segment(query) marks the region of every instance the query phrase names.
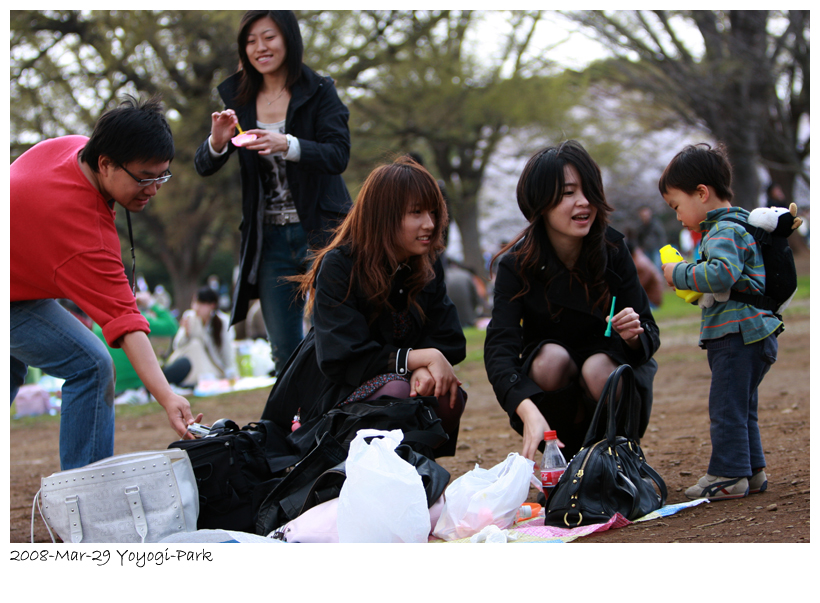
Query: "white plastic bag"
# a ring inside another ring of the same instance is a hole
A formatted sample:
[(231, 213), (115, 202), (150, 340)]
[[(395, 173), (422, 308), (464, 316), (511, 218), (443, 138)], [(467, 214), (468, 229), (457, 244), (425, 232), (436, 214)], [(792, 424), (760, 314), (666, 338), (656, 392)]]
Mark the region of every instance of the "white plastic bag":
[[(360, 542), (380, 543), (399, 542), (427, 543), (431, 529), (431, 523), (425, 491), (420, 476), (415, 468), (396, 454), (395, 449), (403, 440), (402, 430), (385, 431), (372, 429), (359, 430), (351, 444), (345, 466), (346, 478), (340, 491), (337, 515), (339, 543)], [(365, 438), (373, 437), (369, 444)]]
[(250, 348), (250, 362), (252, 369), (252, 376), (264, 376), (269, 374), (274, 367), (274, 363), (271, 356), (271, 346), (269, 342), (263, 339), (254, 339)]
[(478, 466), (458, 478), (449, 485), (445, 491), (445, 503), (440, 517), (433, 531), (433, 535), (444, 540), (454, 540), (472, 536), (492, 524), (503, 530), (510, 527), (514, 522), (516, 512), (528, 496), (531, 476), (534, 469), (534, 462), (514, 452), (508, 455), (506, 459), (491, 469), (483, 469)]

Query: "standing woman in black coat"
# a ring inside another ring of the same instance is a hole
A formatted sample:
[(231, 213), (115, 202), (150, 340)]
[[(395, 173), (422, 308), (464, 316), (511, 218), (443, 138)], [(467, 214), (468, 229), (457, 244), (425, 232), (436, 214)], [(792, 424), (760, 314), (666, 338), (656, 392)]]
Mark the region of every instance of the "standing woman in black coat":
[[(245, 319), (251, 299), (259, 299), (277, 370), (281, 368), (302, 338), (303, 303), (296, 294), (296, 286), (284, 278), (305, 272), (308, 248), (319, 248), (327, 242), (330, 232), (349, 210), (352, 201), (341, 175), (346, 169), (350, 154), (349, 111), (339, 98), (332, 80), (302, 64), (303, 44), (298, 23), (292, 11), (247, 11), (241, 20), (238, 38), (240, 70), (217, 87), (226, 109), (212, 114), (211, 135), (198, 148), (194, 162), (199, 175), (207, 176), (219, 170), (233, 153), (238, 152), (242, 189), (242, 209), (240, 273), (234, 294), (231, 325)], [(248, 142), (232, 141), (239, 128), (256, 138)]]
[(458, 427), (467, 397), (452, 367), (466, 356), (466, 343), (455, 307), (447, 296), (440, 256), (448, 218), (445, 203), (436, 180), (420, 165), (406, 157), (377, 168), (365, 180), (353, 208), (328, 246), (320, 250), (306, 275), (296, 278), (307, 301), (307, 312), (313, 316), (313, 327), (283, 370), (271, 392), (261, 419), (272, 420), (288, 433), (295, 414), (303, 423), (341, 404), (386, 397), (435, 396), (438, 400), (437, 413), (450, 439), (436, 455), (453, 454)]
[[(643, 407), (641, 430), (645, 429), (651, 405), (652, 383), (657, 366), (652, 357), (660, 344), (658, 329), (623, 236), (607, 225), (611, 209), (605, 198), (600, 170), (581, 144), (570, 140), (556, 147), (546, 148), (532, 157), (522, 172), (517, 189), (517, 203), (529, 224), (520, 235), (499, 252), (500, 260), (494, 291), (494, 307), (485, 340), (485, 367), (499, 402), (509, 415), (512, 428), (524, 436), (522, 455), (532, 460), (546, 430), (555, 430), (564, 454), (568, 458), (579, 449), (609, 373), (625, 362), (633, 367)], [(606, 333), (613, 295), (616, 299), (610, 337)]]

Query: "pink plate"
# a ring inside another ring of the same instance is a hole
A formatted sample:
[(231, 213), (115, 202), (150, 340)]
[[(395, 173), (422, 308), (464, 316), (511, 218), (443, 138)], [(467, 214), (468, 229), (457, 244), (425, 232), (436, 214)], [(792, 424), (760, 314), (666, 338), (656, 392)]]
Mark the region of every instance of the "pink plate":
[(234, 145), (238, 147), (242, 147), (256, 140), (257, 136), (253, 134), (246, 134), (241, 134), (234, 137), (231, 140)]

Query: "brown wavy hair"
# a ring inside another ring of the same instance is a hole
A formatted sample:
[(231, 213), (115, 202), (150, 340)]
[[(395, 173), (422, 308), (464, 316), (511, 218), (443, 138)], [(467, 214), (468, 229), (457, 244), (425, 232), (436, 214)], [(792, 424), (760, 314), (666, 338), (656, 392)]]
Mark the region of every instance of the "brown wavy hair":
[(379, 166), (370, 173), (363, 184), (351, 211), (336, 230), (329, 244), (314, 255), (311, 267), (306, 274), (291, 278), (300, 284), (300, 293), (306, 297), (305, 315), (312, 313), (316, 278), (325, 255), (334, 249), (343, 248), (353, 256), (353, 264), (347, 296), (357, 287), (371, 303), (374, 313), (367, 318), (371, 324), (383, 310), (392, 309), (388, 300), (393, 277), (401, 263), (397, 257), (399, 232), (404, 218), (411, 207), (418, 204), (421, 209), (435, 212), (436, 217), (431, 246), (426, 254), (411, 257), (404, 262), (412, 269), (408, 282), (408, 303), (417, 309), (424, 319), (423, 312), (416, 299), (422, 288), (434, 279), (434, 263), (444, 249), (443, 236), (448, 224), (447, 208), (438, 183), (426, 169), (407, 155), (396, 158), (393, 163)]
[[(593, 307), (605, 307), (611, 297), (605, 279), (607, 242), (605, 236), (612, 208), (606, 201), (600, 168), (578, 141), (568, 140), (559, 145), (545, 148), (531, 157), (521, 174), (516, 191), (518, 207), (530, 224), (497, 253), (492, 262), (511, 249), (525, 287), (513, 297), (524, 296), (530, 289), (532, 280), (540, 268), (542, 258), (546, 257), (545, 269), (546, 287), (565, 267), (558, 258), (549, 239), (543, 214), (560, 203), (565, 184), (564, 169), (566, 165), (573, 165), (579, 173), (583, 194), (591, 205), (597, 209), (597, 214), (588, 234), (584, 238), (580, 255), (575, 265), (569, 270), (572, 283), (577, 282), (584, 289), (587, 300), (592, 300)], [(547, 297), (548, 311), (552, 310)]]

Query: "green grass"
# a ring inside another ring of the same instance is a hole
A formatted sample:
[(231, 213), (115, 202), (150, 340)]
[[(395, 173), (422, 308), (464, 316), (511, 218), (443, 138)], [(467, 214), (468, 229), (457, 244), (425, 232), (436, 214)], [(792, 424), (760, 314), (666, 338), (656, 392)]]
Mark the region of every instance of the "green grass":
[[(663, 302), (660, 307), (653, 310), (653, 314), (657, 323), (669, 320), (673, 320), (683, 318), (696, 317), (700, 315), (700, 308), (696, 305), (688, 304), (676, 295), (674, 290), (670, 289), (664, 293)], [(806, 299), (810, 298), (810, 275), (797, 276), (798, 289), (793, 301)]]
[[(678, 331), (691, 331), (691, 324), (674, 325), (677, 320), (689, 318), (698, 322), (701, 310), (697, 305), (688, 304), (676, 295), (675, 291), (670, 289), (664, 293), (663, 302), (660, 307), (653, 310), (653, 315), (663, 333), (672, 334)], [(464, 332), (467, 342), (467, 353), (463, 365), (472, 362), (478, 362), (483, 363), (483, 349), (485, 332), (474, 328), (466, 328)], [(810, 299), (810, 275), (798, 276), (798, 289), (793, 301)], [(791, 313), (792, 309), (786, 309), (785, 316)]]
[(477, 329), (473, 327), (464, 328), (464, 334), (467, 341), (466, 349), (467, 349), (466, 357), (463, 363), (478, 362), (483, 364), (483, 350), (485, 335), (485, 331)]
[(798, 289), (794, 299), (810, 299), (810, 275), (803, 275), (797, 277)]
[[(675, 292), (671, 289), (665, 293), (662, 306), (654, 310), (653, 314), (663, 333), (674, 334), (676, 330), (689, 331), (693, 328), (690, 324), (674, 324), (678, 319), (687, 318), (698, 320), (700, 312), (700, 308), (694, 305), (688, 304), (676, 296)], [(483, 371), (483, 350), (485, 335), (485, 331), (470, 327), (464, 330), (466, 341), (466, 358), (460, 366), (464, 367), (471, 363), (480, 363)], [(144, 405), (130, 406), (123, 405), (117, 406), (117, 415), (134, 417), (147, 415), (157, 412), (162, 409), (156, 403)], [(45, 421), (59, 421), (59, 415), (55, 416), (44, 415), (17, 419), (12, 422), (12, 427), (23, 427)], [(795, 296), (794, 300), (804, 300), (810, 298), (810, 279), (809, 275), (798, 276), (798, 290)], [(794, 310), (790, 308), (785, 311), (786, 316), (794, 312), (804, 312), (804, 310)], [(10, 414), (13, 419), (16, 410), (13, 403), (10, 409)]]

